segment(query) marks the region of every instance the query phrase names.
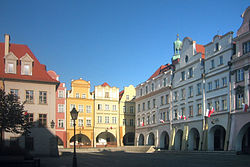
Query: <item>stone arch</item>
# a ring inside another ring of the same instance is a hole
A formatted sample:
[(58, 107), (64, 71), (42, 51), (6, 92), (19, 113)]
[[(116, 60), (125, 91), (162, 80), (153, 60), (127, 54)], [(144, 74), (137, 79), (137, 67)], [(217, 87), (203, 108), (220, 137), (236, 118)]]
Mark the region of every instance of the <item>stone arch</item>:
[(208, 137), (208, 150), (213, 151), (222, 151), (224, 150), (225, 140), (226, 131), (224, 127), (220, 125), (216, 125), (214, 126), (209, 130)]
[(174, 144), (175, 148), (174, 146), (175, 150), (181, 150), (182, 146), (183, 131), (184, 130), (179, 129), (176, 134), (175, 137)]
[(90, 147), (88, 146), (91, 146), (91, 141), (88, 136), (87, 136), (83, 134), (76, 134), (76, 135), (71, 137), (70, 141), (70, 145), (73, 145), (74, 141), (74, 136), (76, 141), (76, 146), (82, 147), (86, 146)]
[(160, 136), (160, 147), (161, 149), (165, 149), (168, 150), (169, 148), (169, 136), (168, 132), (164, 131), (163, 131)]
[(134, 145), (134, 141), (135, 135), (133, 132), (130, 132), (126, 133), (123, 137), (123, 144), (124, 146), (129, 145)]
[(139, 146), (143, 146), (144, 144), (144, 135), (142, 134), (139, 135), (138, 144)]
[(116, 138), (112, 133), (108, 132), (104, 131), (106, 132), (101, 132), (101, 133), (97, 135), (96, 140), (96, 145), (99, 146), (116, 146)]
[(243, 126), (242, 127), (239, 132), (236, 139), (236, 151), (241, 151), (246, 153), (250, 153), (250, 122), (247, 123)]
[(199, 132), (196, 128), (192, 128), (189, 132), (188, 139), (188, 150), (198, 150), (199, 148), (200, 136)]
[(155, 140), (154, 133), (150, 132), (152, 133), (149, 133), (147, 143), (147, 145), (155, 145)]

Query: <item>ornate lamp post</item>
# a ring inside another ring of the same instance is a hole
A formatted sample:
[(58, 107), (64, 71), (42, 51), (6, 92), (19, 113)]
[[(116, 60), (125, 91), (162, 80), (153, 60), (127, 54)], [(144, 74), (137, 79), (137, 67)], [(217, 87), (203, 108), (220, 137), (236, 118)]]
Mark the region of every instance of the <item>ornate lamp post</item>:
[(71, 115), (71, 117), (74, 122), (73, 126), (74, 124), (74, 147), (73, 162), (73, 167), (77, 167), (77, 163), (76, 152), (75, 142), (76, 142), (75, 132), (75, 128), (76, 124), (75, 125), (75, 120), (77, 120), (78, 114), (77, 110), (74, 108), (73, 108), (70, 113)]

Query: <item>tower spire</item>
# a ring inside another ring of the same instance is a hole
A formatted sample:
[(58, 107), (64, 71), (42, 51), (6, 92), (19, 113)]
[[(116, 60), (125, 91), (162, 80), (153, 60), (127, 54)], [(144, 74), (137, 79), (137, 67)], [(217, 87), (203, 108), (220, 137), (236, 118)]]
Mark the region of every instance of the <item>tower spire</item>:
[(174, 43), (174, 53), (173, 60), (179, 59), (180, 57), (180, 53), (182, 45), (182, 43), (179, 38), (179, 34), (177, 34), (177, 38), (175, 42)]

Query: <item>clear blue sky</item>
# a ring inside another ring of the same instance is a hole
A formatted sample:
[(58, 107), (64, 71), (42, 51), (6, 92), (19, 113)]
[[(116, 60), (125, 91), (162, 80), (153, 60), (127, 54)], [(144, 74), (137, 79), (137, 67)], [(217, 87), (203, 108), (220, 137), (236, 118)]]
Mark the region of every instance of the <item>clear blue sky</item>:
[(181, 39), (188, 36), (200, 44), (208, 44), (217, 33), (222, 34), (232, 31), (236, 33), (241, 24), (242, 20), (240, 16), (250, 3), (249, 0), (166, 0), (80, 0), (68, 1), (58, 0), (40, 1), (36, 0), (32, 1), (19, 0), (15, 1), (9, 0), (1, 0), (0, 5), (0, 41), (3, 42), (5, 33), (11, 34), (11, 43), (27, 44), (41, 63), (46, 65), (48, 70), (55, 70), (60, 76), (60, 82), (66, 82), (68, 89), (70, 89), (70, 83), (72, 79), (78, 79), (81, 77), (85, 80), (90, 80), (92, 87), (106, 82), (121, 89), (125, 86), (131, 84), (135, 86), (149, 78), (160, 65), (170, 63), (173, 52), (173, 41), (176, 40), (176, 34), (179, 33)]

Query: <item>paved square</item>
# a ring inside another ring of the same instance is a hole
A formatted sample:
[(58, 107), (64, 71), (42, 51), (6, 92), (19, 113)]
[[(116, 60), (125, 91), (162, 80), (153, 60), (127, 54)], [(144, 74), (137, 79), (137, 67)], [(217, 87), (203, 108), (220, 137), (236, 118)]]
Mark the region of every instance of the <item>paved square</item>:
[[(162, 166), (173, 167), (221, 167), (246, 167), (250, 166), (250, 155), (237, 155), (225, 152), (215, 152), (211, 153), (199, 152), (168, 152), (146, 153), (134, 153), (118, 152), (114, 152), (102, 151), (104, 152), (92, 153), (78, 153), (77, 155), (78, 167), (104, 167), (108, 166), (117, 167), (158, 167)], [(41, 159), (41, 167), (49, 167), (53, 166), (60, 167), (72, 167), (72, 153), (63, 153), (63, 155), (57, 158), (43, 157)]]

